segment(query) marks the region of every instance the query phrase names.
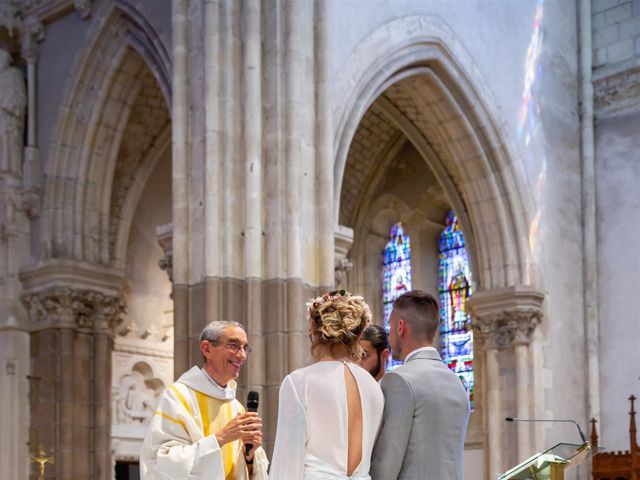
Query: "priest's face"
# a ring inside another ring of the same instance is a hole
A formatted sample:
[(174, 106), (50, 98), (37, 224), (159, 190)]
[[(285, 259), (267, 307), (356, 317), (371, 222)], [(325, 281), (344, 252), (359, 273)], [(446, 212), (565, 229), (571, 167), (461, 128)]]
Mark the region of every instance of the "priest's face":
[(248, 345), (246, 332), (242, 328), (231, 326), (224, 329), (223, 333), (216, 343), (207, 341), (208, 345), (203, 345), (201, 348), (206, 360), (205, 368), (214, 380), (222, 386), (225, 386), (229, 381), (238, 377), (241, 366), (245, 363), (247, 356)]

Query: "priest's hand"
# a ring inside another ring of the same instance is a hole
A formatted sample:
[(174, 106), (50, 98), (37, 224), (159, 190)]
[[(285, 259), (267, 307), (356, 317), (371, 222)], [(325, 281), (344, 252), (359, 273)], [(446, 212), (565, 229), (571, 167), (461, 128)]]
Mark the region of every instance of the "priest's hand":
[(246, 443), (251, 443), (256, 434), (259, 433), (261, 442), (262, 435), (261, 431), (262, 427), (262, 421), (256, 412), (249, 412), (235, 417), (221, 430), (215, 433), (216, 438), (220, 447), (226, 444), (239, 439)]
[(246, 456), (246, 461), (252, 461), (256, 449), (262, 446), (263, 436), (262, 432), (259, 430), (254, 433), (249, 439), (244, 439), (243, 441), (245, 445), (251, 445), (249, 452)]

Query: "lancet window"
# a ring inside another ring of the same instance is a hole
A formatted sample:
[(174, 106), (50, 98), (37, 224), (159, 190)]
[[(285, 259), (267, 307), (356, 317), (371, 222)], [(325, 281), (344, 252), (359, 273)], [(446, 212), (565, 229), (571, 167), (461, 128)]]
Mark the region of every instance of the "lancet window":
[(441, 342), (440, 347), (443, 360), (449, 367), (462, 381), (469, 395), (471, 405), (473, 409), (474, 391), (473, 338), (469, 325), (471, 318), (467, 306), (467, 301), (472, 292), (470, 264), (463, 234), (454, 211), (450, 211), (446, 218), (446, 226), (439, 239), (439, 286), (441, 317)]

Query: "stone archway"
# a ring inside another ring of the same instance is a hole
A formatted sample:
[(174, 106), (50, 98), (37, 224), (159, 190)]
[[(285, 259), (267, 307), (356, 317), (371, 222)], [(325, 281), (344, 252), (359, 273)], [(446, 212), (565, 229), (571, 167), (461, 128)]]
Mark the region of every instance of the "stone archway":
[[(536, 403), (527, 397), (527, 388), (541, 385), (539, 362), (529, 348), (532, 333), (542, 316), (541, 279), (530, 252), (527, 235), (529, 197), (518, 153), (511, 141), (508, 129), (493, 105), (491, 94), (463, 46), (442, 20), (434, 17), (404, 17), (382, 26), (363, 41), (351, 54), (336, 88), (338, 109), (334, 110), (335, 138), (334, 198), (335, 216), (357, 231), (354, 214), (376, 176), (383, 153), (403, 135), (420, 154), (435, 176), (461, 223), (472, 261), (476, 294), (472, 302), (473, 323), (481, 382), (478, 389), (485, 409), (480, 424), (479, 440), (484, 446), (487, 478), (503, 469), (512, 459), (527, 456), (536, 440), (534, 431), (525, 426), (519, 428), (513, 442), (504, 442), (505, 433), (500, 423), (503, 409), (512, 407), (523, 416), (535, 413)], [(500, 370), (510, 369), (517, 391), (507, 391), (500, 381)], [(361, 125), (368, 123), (369, 140), (364, 141), (368, 155), (358, 152), (358, 137), (363, 135)]]
[[(155, 166), (162, 157), (167, 158), (171, 132), (169, 76), (171, 68), (166, 51), (149, 22), (126, 1), (103, 5), (96, 13), (88, 46), (78, 54), (59, 109), (48, 158), (45, 163), (44, 205), (41, 230), (42, 256), (34, 267), (26, 269), (21, 276), (24, 292), (23, 300), (30, 312), (32, 381), (31, 416), (31, 444), (43, 443), (56, 453), (56, 465), (52, 468), (54, 479), (81, 476), (103, 479), (112, 479), (110, 390), (115, 332), (126, 316), (124, 286), (127, 240), (136, 205)], [(165, 363), (171, 364), (170, 352)]]
[[(442, 20), (432, 17), (406, 17), (391, 22), (370, 35), (356, 48), (347, 62), (348, 68), (340, 78), (335, 92), (340, 92), (335, 103), (343, 108), (334, 111), (336, 161), (334, 170), (336, 219), (339, 215), (341, 190), (351, 141), (365, 112), (380, 98), (378, 105), (425, 156), (460, 216), (466, 236), (475, 244), (477, 280), (483, 290), (514, 284), (537, 284), (539, 280), (529, 253), (527, 234), (529, 194), (524, 182), (519, 157), (504, 123), (491, 105), (491, 91), (483, 85), (481, 76), (461, 44)], [(494, 227), (499, 228), (499, 238), (494, 238)], [(411, 109), (411, 105), (420, 105), (418, 109)]]
[[(113, 223), (110, 217), (112, 181), (121, 142), (134, 102), (147, 81), (144, 77), (150, 75), (161, 90), (164, 104), (156, 107), (161, 114), (169, 109), (170, 99), (168, 88), (171, 69), (166, 52), (161, 46), (144, 17), (125, 2), (119, 2), (104, 11), (102, 21), (96, 21), (97, 28), (87, 48), (79, 56), (62, 103), (46, 168), (46, 182), (44, 190), (43, 237), (45, 256), (51, 258), (69, 258), (108, 266), (110, 261), (109, 234)], [(168, 115), (164, 114), (164, 123), (168, 123)]]

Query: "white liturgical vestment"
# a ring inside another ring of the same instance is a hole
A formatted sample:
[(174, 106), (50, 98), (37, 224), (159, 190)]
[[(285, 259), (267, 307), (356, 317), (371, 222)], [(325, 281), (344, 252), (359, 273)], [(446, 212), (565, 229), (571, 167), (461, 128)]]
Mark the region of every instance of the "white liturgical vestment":
[[(224, 388), (217, 385), (199, 367), (193, 367), (163, 392), (144, 441), (140, 458), (141, 479), (146, 480), (250, 480), (243, 453), (243, 443), (239, 440), (220, 446), (215, 436), (233, 417), (245, 413), (244, 407), (235, 399), (236, 384), (233, 380)], [(251, 480), (267, 480), (268, 461), (264, 449), (258, 448), (255, 453)]]

